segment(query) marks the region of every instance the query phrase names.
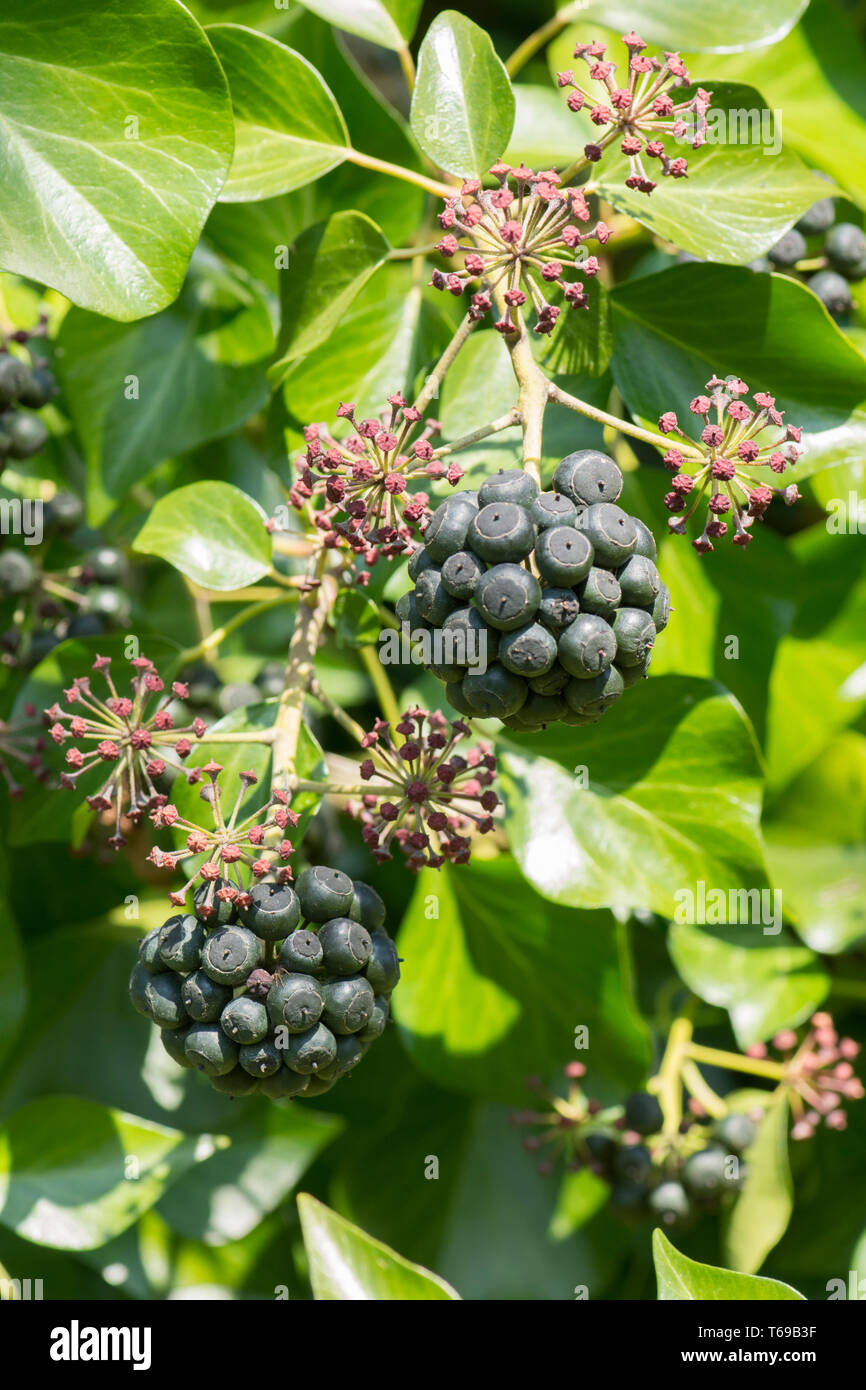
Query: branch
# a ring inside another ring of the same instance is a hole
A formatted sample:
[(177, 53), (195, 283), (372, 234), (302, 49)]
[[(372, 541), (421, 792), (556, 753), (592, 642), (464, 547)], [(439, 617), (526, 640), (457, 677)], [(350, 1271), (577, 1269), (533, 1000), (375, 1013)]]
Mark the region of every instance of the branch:
[(450, 367), (475, 326), (475, 322), (467, 313), (462, 320), (432, 371), (426, 378), (424, 386), (414, 403), (414, 408), (422, 413), (433, 398), (438, 396), (439, 387), (447, 371)]
[[(598, 408), (571, 395), (551, 381), (547, 389), (548, 398), (554, 402), (625, 434), (642, 440), (663, 451), (667, 450), (671, 445), (671, 441), (660, 434), (642, 428)], [(675, 443), (676, 447), (684, 456), (695, 459), (703, 458), (701, 451), (694, 446), (684, 445), (678, 437)]]
[(359, 166), (379, 172), (416, 185), (437, 196), (448, 198), (453, 197), (457, 190), (456, 186), (430, 178), (420, 172), (367, 155), (350, 147), (345, 150), (346, 159)]
[[(525, 323), (518, 314), (519, 331), (506, 335), (505, 340), (510, 356), (513, 370), (519, 386), (518, 408), (523, 429), (523, 466), (541, 488), (540, 468), (544, 411), (548, 400), (549, 381), (545, 374), (535, 361)], [(505, 290), (501, 284), (493, 289), (492, 295), (501, 319), (510, 315), (504, 297)]]
[(481, 427), (458, 439), (434, 450), (434, 456), (440, 457), (450, 454), (471, 446), (494, 434), (506, 429), (515, 427), (521, 423), (521, 416), (518, 407), (514, 407), (504, 415), (485, 426)]
[(313, 570), (319, 586), (300, 600), (295, 626), (290, 640), (284, 687), (275, 719), (272, 764), (272, 787), (281, 781), (287, 789), (293, 777), (302, 721), (305, 692), (314, 673), (315, 656), (329, 612), (336, 598), (337, 584), (334, 575), (323, 573), (326, 552), (322, 549)]

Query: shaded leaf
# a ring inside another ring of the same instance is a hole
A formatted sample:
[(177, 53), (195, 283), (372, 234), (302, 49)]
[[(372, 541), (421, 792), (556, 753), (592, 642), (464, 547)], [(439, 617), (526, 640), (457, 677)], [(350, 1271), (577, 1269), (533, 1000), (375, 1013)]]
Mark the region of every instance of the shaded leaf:
[(793, 1212), (793, 1187), (788, 1156), (789, 1110), (787, 1096), (783, 1093), (771, 1102), (759, 1126), (755, 1140), (748, 1150), (745, 1185), (729, 1215), (725, 1235), (725, 1257), (735, 1268), (746, 1274), (754, 1274), (784, 1234)]
[(336, 27), (364, 38), (371, 42), (396, 51), (403, 47), (412, 37), (421, 7), (421, 0), (301, 0), (305, 7)]
[(404, 1259), (390, 1248), (375, 1240), (308, 1194), (301, 1194), (298, 1199), (298, 1208), (309, 1262), (314, 1298), (318, 1301), (438, 1301), (459, 1300), (459, 1294), (436, 1275)]

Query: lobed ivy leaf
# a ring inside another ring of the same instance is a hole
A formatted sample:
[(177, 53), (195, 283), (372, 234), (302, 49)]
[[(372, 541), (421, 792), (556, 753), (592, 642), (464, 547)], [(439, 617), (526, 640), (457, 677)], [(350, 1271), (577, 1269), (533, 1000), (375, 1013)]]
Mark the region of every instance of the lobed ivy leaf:
[(198, 482), (175, 490), (158, 500), (135, 539), (135, 548), (141, 553), (159, 556), (202, 587), (220, 591), (238, 589), (252, 584), (269, 572), (271, 565), (271, 538), (265, 527), (265, 514), (255, 501), (232, 485), (221, 482)]
[(231, 107), (224, 75), (199, 25), (177, 0), (139, 0), (132, 9), (122, 0), (68, 0), (61, 10), (49, 0), (29, 0), (26, 25), (12, 10), (0, 17), (0, 161), (4, 168), (4, 209), (0, 214), (0, 264), (52, 287), (83, 307), (125, 322), (155, 313), (175, 300), (204, 221), (229, 171), (233, 142)]
[(789, 1301), (802, 1300), (804, 1296), (788, 1285), (776, 1280), (755, 1276), (697, 1262), (687, 1257), (677, 1250), (661, 1230), (656, 1229), (653, 1234), (653, 1256), (658, 1286), (658, 1300), (663, 1301)]
[(412, 130), (422, 150), (441, 168), (464, 177), (479, 177), (502, 155), (508, 143), (514, 119), (515, 101), (509, 78), (488, 34), (460, 12), (449, 9), (438, 14), (426, 34), (419, 52), (417, 79), (413, 94), (410, 118)]
[(314, 1299), (320, 1301), (450, 1301), (460, 1300), (460, 1295), (449, 1285), (433, 1273), (403, 1258), (387, 1246), (376, 1240), (308, 1194), (299, 1194), (298, 1208), (309, 1265)]
[(730, 1213), (725, 1230), (725, 1259), (736, 1269), (748, 1275), (754, 1274), (785, 1233), (793, 1213), (793, 1186), (788, 1155), (789, 1106), (786, 1093), (781, 1092), (769, 1104), (747, 1155), (745, 1185)]
[(300, 0), (306, 8), (337, 28), (353, 34), (394, 51), (404, 48), (413, 35), (421, 7), (421, 0)]

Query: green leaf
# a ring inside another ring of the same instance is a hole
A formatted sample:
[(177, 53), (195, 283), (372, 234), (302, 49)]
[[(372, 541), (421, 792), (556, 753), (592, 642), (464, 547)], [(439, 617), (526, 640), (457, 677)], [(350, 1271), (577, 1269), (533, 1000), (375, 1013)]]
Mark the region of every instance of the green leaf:
[(655, 425), (662, 411), (675, 409), (688, 433), (690, 418), (687, 405), (712, 373), (740, 375), (754, 390), (769, 389), (792, 424), (804, 427), (804, 455), (788, 473), (797, 481), (831, 464), (860, 458), (866, 442), (866, 357), (842, 334), (810, 291), (797, 281), (778, 275), (757, 275), (747, 269), (691, 265), (676, 267), (657, 275), (630, 281), (611, 293), (617, 336), (612, 365), (617, 385), (632, 412)]
[(221, 201), (233, 202), (265, 199), (291, 191), (321, 177), (343, 161), (350, 138), (338, 104), (319, 73), (306, 58), (276, 40), (237, 24), (210, 25), (207, 32), (229, 82), (235, 122), (235, 150), (229, 177), (221, 193)]
[(185, 1137), (181, 1132), (69, 1095), (36, 1099), (11, 1115), (0, 1132), (0, 1222), (31, 1242), (68, 1250), (94, 1249), (122, 1232), (154, 1204), (177, 1177), (213, 1151), (216, 1142), (212, 1136)]
[[(770, 1037), (783, 1027), (797, 1025), (811, 1015), (826, 997), (831, 981), (814, 953), (801, 943), (793, 944), (786, 934), (769, 935), (750, 910), (748, 920), (725, 926), (698, 925), (680, 920), (671, 924), (667, 941), (674, 966), (690, 989), (708, 1002), (728, 1010), (737, 1042), (742, 1049)], [(766, 902), (771, 912), (772, 894)]]
[(223, 591), (237, 589), (253, 584), (269, 572), (271, 564), (271, 539), (264, 525), (265, 514), (254, 500), (230, 484), (219, 482), (200, 482), (177, 489), (157, 501), (134, 543), (137, 551), (161, 557), (202, 587)]
[(394, 51), (404, 48), (414, 32), (421, 6), (421, 0), (301, 0), (306, 8), (336, 27)]
[(65, 317), (58, 339), (57, 365), (66, 401), (88, 462), (88, 503), (92, 520), (97, 524), (156, 463), (234, 430), (268, 400), (264, 362), (273, 352), (275, 332), (263, 291), (241, 273), (230, 272), (210, 252), (198, 251), (180, 299), (169, 310), (134, 325), (120, 325), (83, 310), (74, 310)]
[(18, 928), (9, 902), (7, 858), (4, 851), (0, 856), (0, 959), (4, 963), (0, 975), (0, 1060), (4, 1059), (14, 1041), (27, 1009), (29, 987), (25, 966), (24, 953)]
[(309, 1265), (314, 1298), (318, 1301), (458, 1301), (460, 1296), (450, 1285), (431, 1272), (406, 1260), (387, 1246), (376, 1240), (308, 1194), (301, 1194), (297, 1201)]
[(368, 646), (377, 642), (382, 625), (377, 606), (362, 590), (342, 588), (338, 593), (333, 608), (333, 625), (338, 641), (342, 644), (352, 647)]
[(0, 264), (50, 286), (84, 307), (126, 322), (156, 312), (176, 298), (200, 230), (229, 170), (233, 140), (231, 108), (225, 79), (204, 34), (183, 5), (172, 0), (140, 0), (132, 9), (122, 0), (68, 0), (60, 22), (52, 0), (30, 0), (25, 25), (12, 10), (0, 17), (0, 163), (4, 168), (4, 210), (0, 215)]
[(514, 126), (502, 157), (513, 166), (522, 163), (533, 169), (548, 168), (552, 164), (570, 163), (580, 151), (583, 141), (579, 141), (574, 116), (565, 104), (560, 89), (526, 83), (518, 83), (514, 86), (515, 112)]
[(663, 1301), (787, 1301), (802, 1300), (804, 1296), (788, 1285), (775, 1280), (747, 1275), (723, 1268), (702, 1264), (683, 1255), (675, 1248), (661, 1230), (656, 1229), (653, 1234), (653, 1255), (658, 1285), (658, 1300)]
[(269, 373), (276, 384), (281, 381), (288, 365), (324, 342), (336, 328), (365, 284), (386, 259), (390, 248), (380, 229), (364, 214), (352, 210), (337, 213), (303, 232), (291, 252), (289, 268), (282, 275), (283, 332), (280, 342), (281, 357)]
[(507, 806), (506, 828), (519, 868), (540, 893), (557, 903), (577, 907), (645, 908), (672, 918), (679, 889), (694, 889), (702, 881), (713, 888), (762, 888), (766, 882), (759, 831), (761, 792), (759, 757), (751, 727), (733, 696), (714, 683), (665, 675), (634, 687), (596, 727), (548, 729), (544, 736), (518, 735), (500, 739), (504, 753), (501, 783)]
[(393, 1006), (407, 1047), (421, 1069), (452, 1090), (502, 1100), (520, 1100), (526, 1074), (551, 1074), (574, 1049), (576, 1026), (588, 1027), (597, 1066), (624, 1084), (627, 1075), (635, 1085), (644, 1077), (647, 1063), (646, 1039), (627, 991), (615, 924), (607, 914), (553, 909), (530, 889), (507, 858), (448, 871), (422, 873), (400, 930), (400, 952), (405, 959), (404, 976)]
[(734, 1268), (746, 1274), (754, 1274), (787, 1229), (793, 1209), (793, 1187), (788, 1156), (789, 1109), (787, 1095), (782, 1092), (769, 1106), (759, 1126), (755, 1140), (748, 1150), (745, 1186), (730, 1214), (725, 1235), (725, 1256)]
[[(698, 50), (716, 53), (724, 53), (753, 48), (762, 49), (779, 41), (792, 28), (806, 7), (808, 0), (764, 0), (757, 6), (750, 0), (732, 0), (722, 9), (695, 5), (689, 0), (605, 0), (579, 0), (574, 4), (566, 4), (563, 9), (574, 12), (585, 24), (594, 20), (617, 32), (635, 30), (649, 42), (662, 48)], [(574, 47), (571, 30), (558, 39), (557, 59)], [(761, 53), (762, 63), (767, 66), (767, 56)]]
[(450, 10), (437, 14), (420, 47), (417, 79), (413, 95), (410, 118), (411, 127), (423, 151), (442, 169), (464, 176), (480, 176), (503, 154), (511, 133), (516, 106), (509, 79), (487, 33), (458, 11)]
[(578, 376), (585, 374), (595, 377), (603, 375), (610, 362), (614, 346), (614, 338), (609, 297), (603, 283), (595, 278), (585, 281), (589, 305), (586, 310), (565, 309), (558, 319), (553, 332), (535, 352), (543, 367), (553, 374)]
[(587, 1168), (577, 1172), (567, 1172), (563, 1178), (558, 1192), (556, 1208), (550, 1223), (550, 1235), (555, 1240), (560, 1241), (570, 1238), (606, 1205), (610, 1196), (610, 1184)]

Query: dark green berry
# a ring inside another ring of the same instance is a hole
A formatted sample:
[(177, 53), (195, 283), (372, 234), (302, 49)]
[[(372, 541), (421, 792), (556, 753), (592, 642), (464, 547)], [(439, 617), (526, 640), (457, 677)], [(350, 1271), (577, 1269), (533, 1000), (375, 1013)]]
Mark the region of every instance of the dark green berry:
[(734, 1112), (715, 1125), (715, 1134), (719, 1142), (731, 1152), (737, 1154), (744, 1152), (754, 1142), (757, 1132), (757, 1126), (748, 1114), (740, 1112)]
[(57, 390), (55, 380), (51, 372), (43, 368), (38, 367), (30, 369), (24, 386), (17, 397), (20, 403), (30, 409), (41, 409), (52, 400)]
[(622, 695), (624, 688), (622, 677), (616, 667), (611, 666), (591, 679), (577, 679), (570, 681), (564, 692), (564, 698), (568, 707), (575, 713), (596, 715), (601, 714)]
[(395, 616), (401, 625), (407, 625), (412, 632), (428, 630), (429, 625), (418, 609), (414, 590), (399, 597), (395, 605)]
[(294, 930), (301, 918), (301, 905), (293, 888), (287, 883), (256, 882), (251, 888), (249, 894), (252, 900), (251, 904), (239, 908), (239, 915), (242, 922), (258, 936), (266, 941), (282, 940)]
[(817, 235), (828, 230), (832, 226), (835, 219), (835, 201), (831, 198), (824, 198), (812, 205), (796, 224), (797, 230), (806, 236)]
[(8, 405), (18, 399), (22, 390), (26, 388), (29, 373), (26, 364), (19, 359), (3, 351), (0, 355), (0, 405)]
[(613, 661), (617, 650), (617, 645), (613, 630), (601, 617), (581, 613), (577, 618), (561, 635), (558, 642), (558, 655), (560, 664), (573, 676), (580, 678), (592, 677), (607, 669)]
[(380, 1037), (385, 1030), (390, 1016), (390, 1006), (388, 1001), (385, 997), (376, 995), (373, 1011), (367, 1024), (356, 1035), (359, 1041), (363, 1043), (371, 1043)]
[(664, 1122), (663, 1112), (656, 1096), (645, 1092), (634, 1092), (626, 1098), (624, 1115), (626, 1128), (642, 1135), (649, 1135), (657, 1133), (662, 1129)]
[(217, 927), (207, 938), (201, 952), (201, 964), (206, 974), (218, 984), (233, 986), (244, 983), (248, 975), (260, 964), (263, 957), (262, 944), (252, 932), (241, 926)]
[(337, 1041), (333, 1032), (323, 1023), (319, 1022), (305, 1031), (291, 1035), (283, 1055), (284, 1064), (292, 1070), (305, 1075), (314, 1074), (330, 1066), (337, 1054)]
[(590, 1156), (591, 1163), (605, 1171), (609, 1170), (619, 1149), (619, 1143), (613, 1135), (597, 1130), (586, 1135), (583, 1141)]
[(808, 278), (807, 285), (832, 315), (839, 316), (846, 314), (853, 309), (853, 299), (848, 282), (834, 270), (822, 270)]
[(261, 1078), (272, 1075), (278, 1071), (282, 1064), (284, 1049), (278, 1048), (273, 1038), (267, 1037), (257, 1043), (242, 1045), (239, 1049), (239, 1064), (252, 1077)]
[(366, 1050), (364, 1045), (357, 1035), (344, 1034), (336, 1038), (335, 1058), (317, 1074), (324, 1080), (337, 1080), (348, 1074), (362, 1059)]
[(336, 1083), (336, 1079), (327, 1079), (314, 1075), (307, 1078), (308, 1084), (305, 1090), (305, 1096), (310, 1097), (319, 1096), (331, 1090)]
[(268, 1034), (268, 1013), (264, 1004), (247, 996), (241, 995), (229, 1002), (224, 1008), (220, 1017), (220, 1025), (227, 1036), (240, 1045), (246, 1045), (261, 1042)]
[(175, 971), (185, 973), (197, 969), (201, 962), (201, 954), (205, 939), (205, 932), (203, 926), (193, 914), (179, 913), (166, 920), (160, 931), (158, 951), (165, 967)]
[(162, 927), (155, 927), (140, 941), (138, 956), (139, 960), (150, 973), (159, 973), (167, 968), (159, 954), (159, 940)]
[(535, 544), (535, 529), (527, 511), (514, 503), (490, 503), (480, 509), (471, 522), (467, 536), (468, 547), (477, 555), (492, 564), (520, 560), (527, 556)]
[(709, 1201), (715, 1198), (729, 1186), (727, 1175), (728, 1156), (721, 1150), (714, 1148), (708, 1148), (690, 1156), (683, 1165), (682, 1180), (688, 1191), (696, 1198), (702, 1201)]
[(834, 268), (844, 273), (856, 266), (866, 257), (866, 236), (862, 228), (852, 223), (843, 222), (835, 224), (828, 233), (825, 242), (825, 251)]
[(190, 1027), (185, 1044), (186, 1055), (194, 1066), (210, 1075), (223, 1075), (231, 1071), (238, 1064), (238, 1048), (226, 1035), (218, 1023), (195, 1023)]
[(235, 902), (229, 898), (219, 898), (219, 893), (230, 888), (229, 881), (221, 877), (214, 881), (202, 883), (193, 895), (193, 909), (196, 915), (210, 927), (226, 925), (235, 919)]
[(637, 607), (652, 606), (660, 590), (661, 582), (655, 563), (646, 557), (633, 555), (619, 572), (617, 577), (621, 592), (623, 605)]
[(434, 511), (424, 533), (424, 547), (428, 557), (434, 564), (439, 565), (450, 555), (466, 547), (467, 536), (470, 526), (478, 511), (477, 499), (466, 494), (456, 493), (447, 498)]
[(160, 1039), (165, 1050), (176, 1064), (186, 1069), (191, 1069), (194, 1065), (184, 1050), (186, 1039), (189, 1029), (188, 1025), (177, 1029), (168, 1029), (164, 1028), (160, 1030)]
[(660, 583), (659, 591), (649, 611), (657, 633), (663, 631), (669, 622), (671, 608), (669, 591), (664, 584)]
[(288, 972), (314, 975), (320, 972), (324, 965), (324, 955), (321, 943), (317, 934), (305, 927), (295, 931), (283, 941), (278, 953), (278, 961)]
[(637, 608), (626, 607), (618, 610), (613, 622), (613, 629), (616, 639), (616, 659), (618, 666), (640, 666), (651, 652), (655, 641), (656, 630), (651, 618), (648, 614)]
[(519, 711), (516, 717), (527, 729), (536, 730), (558, 721), (567, 708), (564, 698), (559, 695), (542, 695), (531, 691), (526, 701)]
[(577, 590), (581, 610), (610, 621), (620, 604), (622, 596), (619, 582), (616, 576), (608, 570), (593, 566)]
[(578, 506), (567, 494), (556, 491), (550, 491), (539, 494), (533, 501), (529, 511), (533, 523), (541, 529), (558, 526), (574, 526), (578, 512)]
[(643, 556), (655, 562), (657, 558), (657, 543), (652, 532), (640, 518), (632, 516), (632, 521), (637, 533), (637, 543), (635, 547), (634, 554)]
[(348, 914), (354, 894), (354, 886), (351, 879), (339, 870), (322, 865), (306, 868), (297, 879), (296, 891), (301, 903), (302, 913), (306, 920), (320, 923)]
[(454, 710), (468, 717), (476, 717), (478, 712), (463, 693), (462, 681), (455, 681), (447, 684), (444, 693), (448, 702)]
[(469, 707), (469, 713), (476, 717), (503, 718), (516, 713), (525, 702), (528, 694), (528, 688), (525, 681), (497, 663), (493, 663), (484, 673), (469, 671), (461, 683), (462, 696)]
[(190, 1021), (181, 996), (181, 981), (173, 971), (153, 974), (137, 961), (131, 973), (129, 984), (130, 1001), (138, 1012), (149, 1018), (161, 1028), (173, 1030), (183, 1026)]
[(462, 680), (467, 668), (465, 664), (460, 664), (456, 662), (431, 662), (426, 669), (438, 680), (447, 685)]
[(562, 694), (571, 678), (568, 674), (558, 663), (549, 672), (542, 676), (534, 677), (529, 681), (529, 692), (548, 697)]
[(791, 229), (782, 236), (770, 249), (767, 254), (770, 261), (776, 266), (787, 268), (792, 267), (807, 255), (807, 247), (803, 235), (795, 229)]
[(618, 1178), (631, 1183), (645, 1186), (652, 1172), (652, 1161), (650, 1153), (646, 1146), (640, 1145), (622, 1145), (619, 1149), (614, 1161), (614, 1170)]
[(556, 663), (557, 651), (556, 640), (547, 628), (535, 621), (522, 627), (504, 634), (499, 643), (499, 660), (506, 669), (519, 676), (528, 677), (546, 674)]
[(301, 1033), (314, 1026), (322, 1015), (324, 1004), (323, 988), (310, 976), (298, 972), (278, 975), (267, 997), (267, 1011), (274, 1027), (284, 1026), (291, 1033)]
[(461, 550), (450, 556), (443, 562), (440, 574), (442, 586), (453, 598), (467, 602), (472, 599), (479, 581), (484, 573), (486, 566), (471, 551)]
[(350, 975), (362, 970), (370, 959), (372, 947), (370, 934), (362, 925), (347, 917), (339, 917), (323, 924), (318, 934), (323, 948), (325, 969), (332, 975)]
[(359, 922), (369, 931), (376, 930), (384, 925), (386, 914), (385, 904), (379, 894), (369, 884), (355, 879), (353, 886), (354, 890), (352, 903), (348, 915), (355, 921)]
[(128, 596), (120, 590), (111, 586), (102, 586), (87, 593), (85, 604), (85, 610), (88, 614), (100, 616), (110, 623), (122, 624), (128, 621), (131, 611), (131, 605)]
[(231, 997), (231, 990), (229, 986), (216, 983), (202, 970), (195, 970), (184, 979), (181, 990), (183, 1002), (191, 1018), (198, 1022), (209, 1022), (217, 1020)]
[(454, 665), (463, 666), (492, 663), (496, 658), (498, 652), (499, 634), (488, 626), (480, 612), (473, 607), (462, 607), (454, 610), (445, 621), (442, 628), (443, 649), (451, 655)]
[(522, 470), (500, 470), (496, 473), (487, 476), (478, 491), (478, 503), (480, 509), (492, 503), (513, 503), (523, 507), (530, 507), (539, 492), (538, 486), (530, 474)]
[(610, 1200), (610, 1207), (614, 1215), (628, 1224), (635, 1224), (646, 1214), (646, 1189), (639, 1184), (626, 1181), (616, 1183), (612, 1190)]
[(368, 980), (361, 975), (324, 981), (322, 989), (325, 1004), (321, 1019), (331, 1031), (337, 1035), (356, 1033), (368, 1024), (373, 1013), (375, 1002), (374, 988)]
[(400, 964), (395, 945), (392, 939), (385, 931), (376, 930), (371, 933), (371, 955), (365, 970), (365, 974), (376, 995), (390, 995), (400, 979)]
[(125, 557), (122, 552), (111, 547), (102, 547), (85, 556), (83, 564), (94, 580), (99, 583), (116, 584), (124, 581), (128, 574), (128, 565)]
[(36, 415), (17, 412), (8, 420), (4, 422), (4, 429), (10, 441), (8, 451), (12, 458), (21, 460), (29, 458), (38, 453), (44, 446), (48, 438), (48, 429), (40, 417)]
[(259, 1090), (271, 1100), (289, 1099), (300, 1094), (309, 1094), (309, 1077), (289, 1070), (285, 1066), (281, 1066), (277, 1072), (263, 1078), (259, 1083)]
[(577, 596), (571, 588), (544, 588), (536, 614), (536, 619), (557, 636), (577, 618), (580, 608)]
[(558, 587), (573, 587), (589, 573), (593, 562), (593, 549), (586, 535), (573, 527), (559, 526), (546, 529), (540, 534), (535, 550), (535, 556), (539, 571), (548, 584)]
[(434, 562), (423, 545), (419, 545), (412, 554), (407, 567), (409, 578), (414, 582), (423, 571), (434, 566)]
[(457, 606), (456, 600), (443, 585), (441, 571), (432, 568), (424, 571), (416, 581), (415, 598), (417, 608), (423, 619), (434, 627), (440, 626), (451, 611)]
[(257, 1079), (252, 1076), (239, 1066), (235, 1066), (231, 1071), (225, 1074), (212, 1074), (210, 1079), (213, 1089), (234, 1099), (238, 1099), (258, 1091)]
[(35, 581), (35, 570), (28, 556), (22, 550), (12, 549), (0, 553), (0, 594), (7, 596), (17, 596), (29, 592)]
[(629, 689), (647, 677), (649, 668), (651, 663), (651, 654), (649, 654), (642, 663), (634, 666), (621, 666), (617, 663), (617, 668), (623, 680), (625, 689)]
[(614, 503), (620, 495), (623, 485), (623, 475), (613, 459), (597, 450), (583, 449), (572, 453), (561, 461), (554, 474), (554, 483), (557, 488), (568, 495), (578, 504), (590, 505), (603, 502)]
[(516, 563), (505, 562), (495, 565), (482, 576), (476, 590), (475, 603), (480, 614), (487, 623), (500, 630), (506, 631), (523, 626), (532, 619), (539, 605), (542, 591), (538, 581), (529, 571)]
[(63, 531), (69, 531), (79, 526), (84, 517), (84, 504), (81, 498), (70, 492), (59, 492), (46, 504), (45, 513), (45, 525)]
[(67, 628), (67, 637), (71, 638), (101, 635), (106, 631), (106, 626), (99, 614), (85, 613), (79, 615), (71, 620)]
[(691, 1206), (687, 1193), (681, 1184), (674, 1180), (668, 1180), (660, 1183), (648, 1196), (648, 1206), (651, 1212), (666, 1226), (670, 1228), (681, 1226), (687, 1222), (691, 1214)]
[(620, 568), (634, 551), (637, 544), (637, 530), (631, 517), (614, 503), (602, 502), (588, 507), (578, 518), (577, 526), (586, 536), (592, 545), (596, 565), (603, 567)]

